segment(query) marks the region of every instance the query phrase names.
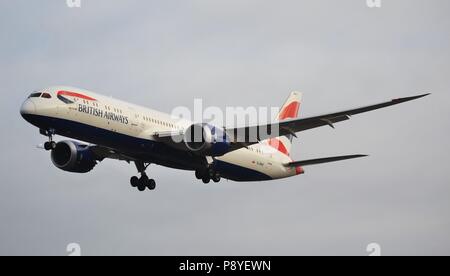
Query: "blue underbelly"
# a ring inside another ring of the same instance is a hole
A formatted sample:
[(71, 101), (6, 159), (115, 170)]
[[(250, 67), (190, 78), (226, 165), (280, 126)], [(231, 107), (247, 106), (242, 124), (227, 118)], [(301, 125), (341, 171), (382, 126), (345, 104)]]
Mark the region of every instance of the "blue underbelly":
[(181, 169), (194, 170), (205, 165), (205, 161), (203, 157), (193, 155), (187, 152), (174, 149), (162, 143), (154, 141), (131, 136), (116, 132), (69, 120), (51, 117), (36, 115), (23, 115), (26, 120), (37, 127), (44, 129), (54, 129), (57, 135), (59, 135), (86, 142), (111, 148), (120, 152), (128, 154), (133, 157), (141, 160), (166, 166)]

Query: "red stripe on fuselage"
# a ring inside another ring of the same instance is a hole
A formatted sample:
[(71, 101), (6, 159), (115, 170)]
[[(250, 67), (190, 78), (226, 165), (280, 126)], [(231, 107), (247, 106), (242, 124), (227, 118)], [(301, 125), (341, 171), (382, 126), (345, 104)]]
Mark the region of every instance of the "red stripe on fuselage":
[(81, 99), (93, 101), (97, 101), (97, 100), (93, 98), (79, 93), (68, 91), (60, 91), (56, 94), (59, 95), (73, 97), (81, 98)]
[(283, 109), (280, 113), (279, 118), (279, 120), (284, 120), (290, 118), (295, 118), (298, 116), (298, 112), (300, 107), (300, 102), (292, 102), (284, 108)]

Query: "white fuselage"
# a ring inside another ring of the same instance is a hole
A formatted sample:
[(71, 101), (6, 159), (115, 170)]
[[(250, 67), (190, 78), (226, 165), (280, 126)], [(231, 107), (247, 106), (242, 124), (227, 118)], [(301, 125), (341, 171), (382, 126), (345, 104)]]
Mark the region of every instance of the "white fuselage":
[[(28, 121), (40, 128), (53, 128), (61, 135), (116, 149), (127, 148), (121, 143), (140, 143), (144, 141), (153, 142), (152, 146), (160, 144), (154, 136), (155, 133), (174, 131), (183, 131), (194, 123), (187, 120), (175, 118), (168, 114), (101, 95), (83, 89), (59, 86), (48, 88), (38, 92), (47, 93), (51, 97), (31, 97), (23, 104), (21, 112), (33, 118)], [(293, 176), (303, 172), (283, 165), (292, 161), (289, 156), (276, 150), (264, 141), (258, 144), (230, 152), (220, 157), (210, 158), (219, 163), (218, 170), (223, 171), (223, 177), (238, 181), (266, 180), (283, 178)], [(182, 155), (178, 155), (173, 151), (165, 152), (161, 151), (159, 157), (155, 157), (154, 163), (171, 167), (188, 168), (178, 164)], [(146, 154), (152, 155), (152, 148), (145, 148)], [(65, 130), (58, 131), (58, 127)]]

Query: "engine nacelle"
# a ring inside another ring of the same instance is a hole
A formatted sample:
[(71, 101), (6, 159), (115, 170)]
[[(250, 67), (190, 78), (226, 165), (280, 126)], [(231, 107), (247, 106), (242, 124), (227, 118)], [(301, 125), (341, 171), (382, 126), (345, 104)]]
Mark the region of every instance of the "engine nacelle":
[(55, 148), (51, 151), (51, 159), (53, 163), (56, 167), (60, 169), (68, 172), (79, 173), (86, 173), (90, 171), (94, 168), (97, 163), (93, 153), (88, 146), (72, 141), (62, 141), (57, 143)]
[(230, 140), (226, 132), (219, 128), (206, 124), (192, 124), (185, 132), (184, 137), (184, 141), (187, 148), (192, 151), (198, 154), (213, 156), (221, 156), (229, 152), (230, 148)]

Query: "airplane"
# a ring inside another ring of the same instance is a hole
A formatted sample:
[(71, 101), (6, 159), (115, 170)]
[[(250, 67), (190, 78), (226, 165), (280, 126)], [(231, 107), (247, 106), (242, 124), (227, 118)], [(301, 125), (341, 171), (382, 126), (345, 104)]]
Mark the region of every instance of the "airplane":
[[(220, 182), (221, 178), (241, 182), (262, 181), (286, 178), (302, 174), (307, 166), (358, 158), (368, 156), (361, 154), (339, 156), (299, 161), (294, 161), (291, 157), (292, 142), (299, 132), (324, 126), (335, 127), (336, 123), (348, 120), (354, 115), (422, 98), (430, 94), (401, 98), (377, 104), (306, 118), (297, 118), (302, 102), (302, 92), (292, 92), (280, 110), (276, 121), (266, 124), (229, 128), (184, 120), (179, 120), (168, 114), (108, 97), (83, 89), (64, 86), (55, 86), (34, 92), (24, 101), (20, 109), (21, 116), (28, 122), (38, 128), (41, 134), (49, 138), (43, 146), (45, 150), (50, 151), (51, 162), (58, 168), (67, 172), (78, 173), (88, 173), (100, 162), (107, 158), (134, 163), (140, 176), (131, 176), (130, 185), (140, 191), (156, 189), (156, 181), (147, 176), (146, 171), (150, 164), (154, 164), (176, 169), (194, 171), (196, 178), (207, 184), (211, 182)], [(57, 142), (53, 140), (54, 134), (74, 139)], [(256, 134), (256, 138), (250, 137), (250, 133)]]

